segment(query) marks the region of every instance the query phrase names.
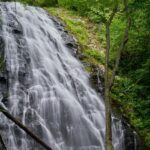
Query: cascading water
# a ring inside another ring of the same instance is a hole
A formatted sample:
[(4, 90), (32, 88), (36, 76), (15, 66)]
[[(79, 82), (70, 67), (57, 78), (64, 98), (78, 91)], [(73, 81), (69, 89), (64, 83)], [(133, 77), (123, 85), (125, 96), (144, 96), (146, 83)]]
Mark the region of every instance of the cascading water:
[[(1, 3), (0, 8), (2, 27), (1, 35), (3, 38), (5, 45), (5, 54), (6, 66), (8, 74), (8, 97), (4, 104), (3, 100), (0, 101), (2, 102), (12, 115), (19, 119), (44, 141), (55, 150), (104, 150), (105, 117), (104, 114), (105, 109), (102, 98), (92, 89), (89, 83), (89, 76), (84, 70), (82, 64), (74, 58), (69, 50), (65, 45), (60, 33), (55, 26), (55, 25), (46, 12), (42, 9), (34, 7), (24, 6), (18, 3), (17, 4), (17, 10), (15, 10), (15, 3)], [(40, 150), (44, 149), (13, 123), (1, 114), (0, 124), (1, 128), (0, 130), (8, 149), (9, 150)], [(118, 122), (113, 124), (113, 135), (115, 150), (124, 150), (123, 145), (123, 133), (121, 123)]]

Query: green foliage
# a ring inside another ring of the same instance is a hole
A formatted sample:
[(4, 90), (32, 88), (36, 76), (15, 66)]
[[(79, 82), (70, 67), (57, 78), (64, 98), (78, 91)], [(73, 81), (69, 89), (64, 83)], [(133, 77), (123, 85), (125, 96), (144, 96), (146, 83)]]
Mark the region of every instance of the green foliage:
[(98, 22), (103, 21), (103, 19), (108, 17), (110, 15), (111, 11), (114, 7), (115, 5), (119, 5), (123, 4), (121, 3), (117, 0), (112, 1), (108, 0), (78, 0), (58, 0), (59, 5), (76, 11), (80, 13), (80, 15), (85, 15), (91, 18), (93, 21)]
[(87, 14), (87, 13), (89, 9), (89, 5), (92, 4), (92, 1), (86, 0), (58, 0), (58, 1), (60, 5), (68, 8), (79, 12), (82, 16), (83, 15)]
[[(136, 2), (134, 7), (134, 5), (132, 5), (132, 26), (129, 37), (130, 39), (127, 47), (125, 51), (123, 52), (122, 57), (121, 67), (125, 69), (123, 69), (121, 70), (123, 74), (127, 74), (128, 73), (129, 75), (133, 74), (134, 77), (136, 75), (132, 73), (132, 70), (134, 67), (134, 71), (140, 68), (142, 68), (143, 64), (146, 63), (147, 59), (149, 59), (150, 51), (149, 52), (150, 46), (149, 42), (150, 37), (150, 33), (149, 28), (150, 22), (148, 15), (150, 15), (150, 12), (146, 6), (145, 8), (145, 3), (138, 2), (140, 3), (140, 7)], [(141, 7), (142, 6), (144, 7)]]
[(86, 51), (85, 49), (84, 55), (88, 58), (94, 59), (96, 64), (100, 64), (98, 63), (103, 64), (104, 64), (104, 57), (105, 57), (103, 52), (101, 51), (96, 50), (92, 49), (87, 49)]
[(44, 6), (54, 6), (58, 4), (58, 1), (56, 0), (15, 0), (26, 4), (32, 5), (41, 6), (43, 7)]
[(145, 63), (141, 65), (143, 66), (139, 69), (138, 68), (135, 74), (137, 75), (135, 76), (137, 81), (138, 81), (139, 84), (143, 86), (143, 90), (144, 94), (143, 92), (144, 95), (149, 95), (150, 87), (150, 79), (149, 81), (150, 73), (150, 59), (147, 59)]
[(82, 20), (78, 19), (71, 19), (67, 20), (65, 17), (65, 20), (64, 20), (67, 25), (72, 32), (78, 37), (78, 41), (81, 43), (79, 44), (86, 45), (88, 41), (88, 35), (85, 28), (84, 23), (83, 24)]
[(150, 97), (143, 97), (143, 93), (142, 92), (143, 86), (139, 85), (132, 80), (128, 78), (124, 77), (117, 77), (116, 80), (115, 84), (113, 87), (111, 95), (112, 98), (115, 103), (119, 104), (120, 111), (119, 109), (119, 111), (123, 113), (125, 118), (128, 118), (129, 121), (136, 129), (145, 140), (148, 147), (149, 145), (150, 144), (148, 140), (150, 137), (149, 138), (150, 132), (150, 118), (149, 120), (150, 112), (150, 108), (149, 110), (150, 102)]

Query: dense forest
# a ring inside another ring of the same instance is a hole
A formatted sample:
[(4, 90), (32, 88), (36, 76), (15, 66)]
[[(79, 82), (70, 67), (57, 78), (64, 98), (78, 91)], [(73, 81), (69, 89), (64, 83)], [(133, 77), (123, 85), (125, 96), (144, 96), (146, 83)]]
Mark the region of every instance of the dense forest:
[[(116, 58), (118, 54), (117, 50), (121, 42), (126, 26), (126, 21), (130, 16), (130, 26), (127, 40), (123, 47), (120, 55), (120, 59), (118, 68), (116, 71), (116, 75), (112, 89), (110, 95), (111, 98), (113, 111), (122, 115), (127, 120), (140, 136), (146, 145), (146, 146), (150, 148), (150, 78), (150, 24), (150, 0), (129, 0), (128, 5), (128, 14), (125, 13), (124, 7), (123, 3), (117, 0), (112, 1), (108, 0), (41, 0), (17, 0), (26, 4), (43, 7), (45, 9), (50, 12), (50, 14), (57, 16), (66, 24), (66, 28), (77, 38), (81, 48), (82, 58), (83, 63), (90, 62), (92, 63), (92, 67), (88, 67), (86, 68), (91, 74), (93, 66), (99, 66), (103, 68), (105, 61), (104, 53), (106, 48), (107, 48), (107, 44), (105, 36), (106, 32), (105, 25), (106, 21), (114, 10), (115, 6), (117, 6), (117, 9), (115, 13), (112, 21), (110, 25), (110, 55), (108, 67), (109, 69), (109, 76), (111, 76), (113, 68), (115, 64)], [(89, 23), (90, 28), (89, 30), (85, 23)], [(74, 20), (68, 19), (70, 17), (75, 18)], [(95, 41), (92, 43), (88, 42), (90, 41)], [(76, 19), (79, 18), (79, 21)]]

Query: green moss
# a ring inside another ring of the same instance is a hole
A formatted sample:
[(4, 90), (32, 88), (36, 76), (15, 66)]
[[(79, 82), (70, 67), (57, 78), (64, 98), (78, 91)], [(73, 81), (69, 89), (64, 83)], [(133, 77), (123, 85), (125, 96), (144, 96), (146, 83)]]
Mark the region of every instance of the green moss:
[(87, 49), (84, 51), (84, 56), (85, 54), (86, 58), (89, 58), (90, 60), (90, 58), (95, 60), (94, 64), (104, 64), (104, 55), (103, 51), (91, 49)]
[(77, 38), (80, 44), (84, 46), (88, 45), (88, 41), (89, 43), (88, 39), (89, 39), (86, 28), (84, 22), (80, 19), (76, 20), (78, 19), (66, 18), (64, 18), (64, 22), (66, 23), (67, 27)]

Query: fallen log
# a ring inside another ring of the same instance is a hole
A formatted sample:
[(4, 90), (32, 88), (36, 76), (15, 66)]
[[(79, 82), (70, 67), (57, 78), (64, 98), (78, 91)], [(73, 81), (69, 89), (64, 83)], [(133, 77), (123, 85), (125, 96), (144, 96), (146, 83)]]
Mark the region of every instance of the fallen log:
[(6, 146), (0, 133), (0, 142), (2, 145), (2, 150), (7, 150)]
[(38, 143), (43, 146), (46, 150), (52, 150), (52, 148), (50, 147), (43, 141), (38, 137), (30, 130), (24, 125), (14, 117), (1, 105), (0, 106), (0, 110), (4, 115), (18, 126), (23, 130), (31, 137)]

